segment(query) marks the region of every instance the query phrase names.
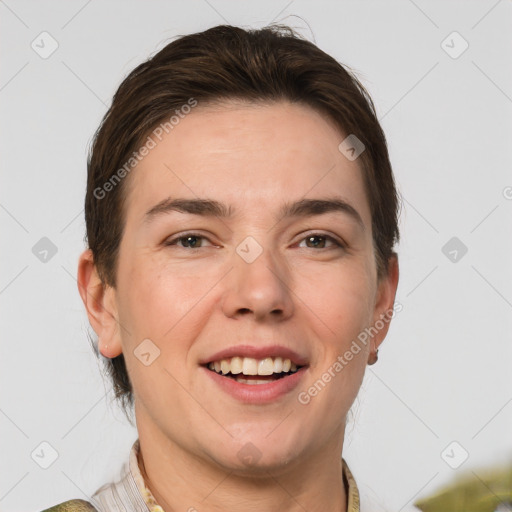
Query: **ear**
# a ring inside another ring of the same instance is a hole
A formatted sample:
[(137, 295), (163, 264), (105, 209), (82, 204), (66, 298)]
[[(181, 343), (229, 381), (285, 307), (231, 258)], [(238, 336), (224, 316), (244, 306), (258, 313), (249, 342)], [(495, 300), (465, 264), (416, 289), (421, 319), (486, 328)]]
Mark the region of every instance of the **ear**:
[(115, 299), (115, 290), (102, 282), (97, 272), (93, 257), (92, 251), (88, 249), (81, 254), (79, 259), (77, 280), (79, 292), (86, 309), (90, 324), (98, 336), (99, 340), (99, 344), (98, 348), (104, 357), (111, 358), (116, 357), (122, 353), (122, 347), (118, 328), (117, 311)]
[(377, 296), (375, 305), (372, 325), (377, 331), (372, 338), (371, 345), (371, 350), (376, 351), (385, 338), (389, 329), (390, 322), (395, 310), (394, 304), (399, 278), (399, 273), (398, 256), (394, 252), (388, 261), (388, 273), (380, 278), (378, 284)]

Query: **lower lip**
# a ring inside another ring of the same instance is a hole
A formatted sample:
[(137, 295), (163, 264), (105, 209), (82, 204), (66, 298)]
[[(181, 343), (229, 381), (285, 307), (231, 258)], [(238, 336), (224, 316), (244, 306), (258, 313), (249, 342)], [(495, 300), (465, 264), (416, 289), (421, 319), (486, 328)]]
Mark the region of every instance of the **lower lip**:
[(294, 373), (288, 376), (263, 384), (246, 384), (238, 382), (234, 378), (225, 377), (220, 374), (205, 367), (201, 367), (208, 375), (215, 382), (221, 387), (221, 389), (236, 399), (245, 403), (256, 404), (262, 404), (274, 401), (284, 396), (292, 391), (297, 387), (308, 367), (304, 366)]

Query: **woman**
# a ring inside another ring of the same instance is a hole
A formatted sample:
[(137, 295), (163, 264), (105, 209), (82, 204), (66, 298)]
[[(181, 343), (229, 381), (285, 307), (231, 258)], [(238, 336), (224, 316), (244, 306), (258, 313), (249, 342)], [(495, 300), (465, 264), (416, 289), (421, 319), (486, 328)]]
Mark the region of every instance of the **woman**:
[(175, 40), (124, 79), (96, 135), (89, 161), (85, 209), (88, 249), (81, 254), (78, 270), (79, 290), (91, 324), (98, 337), (98, 349), (107, 360), (116, 395), (126, 408), (133, 405), (138, 433), (119, 481), (98, 488), (90, 503), (73, 499), (50, 510), (145, 510), (232, 511), (359, 510), (359, 493), (354, 479), (342, 455), (346, 416), (360, 388), (366, 365), (374, 363), (394, 312), (399, 265), (393, 247), (398, 240), (398, 199), (386, 145), (371, 99), (360, 83), (334, 59), (284, 26), (248, 31), (230, 26), (220, 26)]

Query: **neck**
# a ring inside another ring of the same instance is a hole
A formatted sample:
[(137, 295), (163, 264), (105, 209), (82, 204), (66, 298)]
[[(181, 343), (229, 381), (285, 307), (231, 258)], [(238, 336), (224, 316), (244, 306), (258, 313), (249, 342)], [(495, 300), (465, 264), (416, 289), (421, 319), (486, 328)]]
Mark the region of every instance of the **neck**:
[(341, 451), (343, 443), (343, 433), (337, 432), (329, 444), (325, 444), (321, 450), (299, 460), (291, 462), (284, 468), (261, 469), (257, 475), (247, 476), (222, 467), (208, 458), (201, 458), (172, 442), (157, 429), (141, 428), (139, 432), (140, 451), (139, 468), (147, 486), (160, 506), (167, 512), (179, 510), (194, 512), (223, 512), (229, 510), (244, 510), (248, 512), (264, 510), (271, 512), (311, 512), (328, 510), (347, 512), (347, 498), (342, 475)]

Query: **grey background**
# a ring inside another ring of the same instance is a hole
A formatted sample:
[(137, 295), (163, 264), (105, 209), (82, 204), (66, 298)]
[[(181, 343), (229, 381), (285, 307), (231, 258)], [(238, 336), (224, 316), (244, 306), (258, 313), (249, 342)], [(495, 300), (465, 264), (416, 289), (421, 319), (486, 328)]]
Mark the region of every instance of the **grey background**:
[[(510, 383), (512, 314), (512, 214), (511, 138), (512, 132), (511, 1), (428, 1), (423, 0), (335, 2), (194, 0), (189, 2), (72, 0), (68, 2), (0, 0), (0, 68), (1, 149), (0, 228), (1, 430), (0, 509), (8, 512), (39, 510), (71, 498), (87, 498), (102, 484), (116, 477), (137, 434), (113, 403), (108, 381), (102, 378), (86, 336), (88, 322), (76, 285), (77, 259), (84, 247), (84, 203), (87, 147), (119, 83), (128, 72), (178, 34), (196, 32), (221, 23), (259, 27), (274, 21), (290, 24), (338, 60), (354, 69), (372, 95), (385, 131), (397, 181), (404, 198), (399, 247), (401, 275), (397, 298), (404, 307), (393, 321), (376, 366), (369, 367), (348, 428), (344, 452), (363, 496), (363, 510), (411, 511), (414, 498), (429, 494), (465, 472), (478, 480), (488, 466), (512, 459), (512, 387)], [(33, 48), (45, 30), (59, 43), (56, 51), (44, 60)], [(58, 252), (43, 262), (32, 251), (43, 236), (49, 238)], [(48, 442), (60, 455), (48, 469), (42, 469), (30, 455), (35, 450), (49, 456)], [(464, 48), (456, 30), (470, 47), (456, 59), (449, 55)], [(450, 467), (460, 461), (465, 450), (470, 456), (457, 470)], [(455, 245), (441, 250), (453, 236)]]

